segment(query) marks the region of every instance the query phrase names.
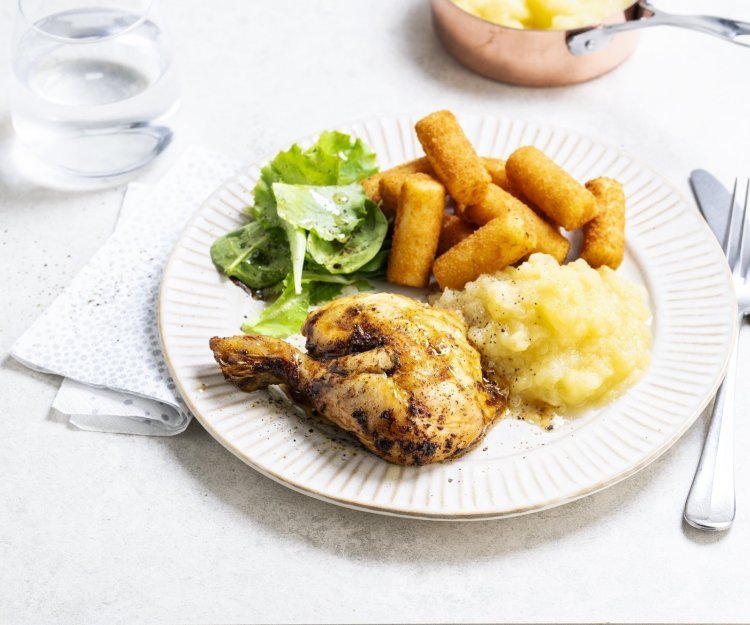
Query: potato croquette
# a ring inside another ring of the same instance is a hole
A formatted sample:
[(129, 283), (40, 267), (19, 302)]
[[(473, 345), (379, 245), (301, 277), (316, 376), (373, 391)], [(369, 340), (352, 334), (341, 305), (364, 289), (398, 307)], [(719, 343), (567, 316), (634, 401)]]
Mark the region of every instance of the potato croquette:
[(380, 203), (381, 199), (379, 188), (380, 181), (382, 177), (382, 173), (377, 173), (361, 180), (360, 183), (363, 188), (365, 193), (369, 199), (376, 203)]
[(491, 177), (492, 183), (498, 186), (515, 197), (528, 206), (534, 209), (533, 205), (517, 186), (512, 183), (507, 174), (504, 160), (495, 158), (481, 157), (487, 170)]
[(491, 182), (503, 188), (504, 188), (507, 183), (507, 175), (505, 171), (505, 162), (503, 159), (488, 157), (480, 157), (491, 179)]
[(456, 215), (446, 214), (443, 217), (442, 227), (438, 245), (437, 253), (442, 254), (449, 249), (473, 233), (477, 229)]
[(532, 215), (531, 219), (534, 224), (537, 236), (537, 242), (536, 251), (551, 255), (559, 264), (563, 264), (567, 257), (570, 250), (570, 242), (560, 231), (559, 226), (550, 222), (543, 216), (531, 210)]
[(380, 197), (381, 204), (381, 208), (387, 217), (395, 216), (400, 196), (401, 188), (405, 180), (411, 175), (417, 173), (422, 173), (433, 175), (433, 171), (429, 161), (426, 157), (421, 157), (392, 168), (380, 173), (379, 186), (378, 192)]
[(429, 282), (431, 269), (437, 250), (445, 206), (446, 193), (443, 185), (427, 174), (418, 173), (408, 176), (402, 186), (396, 216), (392, 245), (388, 261), (387, 276), (388, 282), (413, 287), (426, 287)]
[(560, 263), (564, 261), (569, 251), (570, 243), (560, 232), (558, 228), (541, 217), (519, 200), (496, 185), (491, 184), (484, 198), (477, 204), (464, 208), (463, 218), (479, 226), (483, 225), (507, 212), (513, 214), (530, 223), (536, 235), (536, 245), (534, 251), (550, 254)]
[(517, 186), (522, 193), (552, 221), (568, 230), (575, 230), (595, 217), (599, 210), (596, 200), (590, 192), (537, 148), (530, 146), (524, 146), (513, 152), (506, 162), (506, 172), (512, 184)]
[(437, 258), (433, 266), (433, 272), (440, 288), (462, 289), (466, 283), (474, 280), (483, 274), (496, 272), (516, 262), (533, 251), (536, 244), (536, 236), (525, 220), (509, 212), (489, 222)]
[(623, 259), (625, 246), (625, 196), (621, 183), (613, 178), (600, 177), (586, 183), (586, 187), (595, 197), (600, 209), (599, 215), (583, 226), (583, 244), (581, 252), (581, 256), (591, 267), (596, 268), (605, 265), (616, 271)]
[(484, 165), (451, 112), (443, 110), (431, 114), (417, 122), (415, 127), (417, 136), (435, 172), (436, 177), (444, 184), (451, 196), (457, 204), (469, 205), (479, 202), (486, 191), (491, 179)]

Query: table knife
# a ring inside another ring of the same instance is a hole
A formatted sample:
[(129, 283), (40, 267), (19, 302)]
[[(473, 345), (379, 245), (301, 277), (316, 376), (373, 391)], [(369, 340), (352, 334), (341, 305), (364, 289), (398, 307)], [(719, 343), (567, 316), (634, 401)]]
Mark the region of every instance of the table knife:
[[(690, 181), (692, 189), (700, 210), (721, 245), (726, 237), (728, 217), (730, 212), (730, 204), (732, 200), (732, 195), (722, 184), (719, 180), (706, 170), (696, 169), (690, 173)], [(741, 211), (735, 209), (736, 221), (733, 232), (739, 235), (739, 229), (741, 218)], [(735, 259), (737, 245), (732, 245), (733, 252), (728, 260), (731, 267)]]
[[(733, 403), (735, 384), (735, 346), (732, 351), (727, 376), (719, 388), (711, 417), (709, 429), (700, 460), (684, 509), (684, 518), (687, 523), (700, 530), (717, 531), (727, 530), (732, 525), (735, 515), (735, 497), (732, 442)], [(690, 176), (690, 183), (703, 216), (725, 251), (728, 226), (731, 215), (736, 219), (731, 230), (734, 234), (728, 257), (729, 266), (733, 268), (738, 252), (738, 244), (743, 217), (742, 211), (738, 210), (734, 198), (715, 177), (705, 170), (694, 170)]]

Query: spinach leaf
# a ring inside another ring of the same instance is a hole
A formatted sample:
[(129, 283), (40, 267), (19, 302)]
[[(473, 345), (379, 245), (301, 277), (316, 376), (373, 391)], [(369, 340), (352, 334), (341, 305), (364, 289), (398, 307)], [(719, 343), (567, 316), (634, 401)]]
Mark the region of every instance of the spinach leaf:
[(266, 288), (284, 279), (291, 267), (289, 246), (284, 232), (280, 228), (267, 229), (257, 222), (250, 222), (242, 228), (231, 232), (221, 237), (214, 242), (210, 250), (212, 261), (225, 275), (236, 278), (251, 288), (258, 289)]

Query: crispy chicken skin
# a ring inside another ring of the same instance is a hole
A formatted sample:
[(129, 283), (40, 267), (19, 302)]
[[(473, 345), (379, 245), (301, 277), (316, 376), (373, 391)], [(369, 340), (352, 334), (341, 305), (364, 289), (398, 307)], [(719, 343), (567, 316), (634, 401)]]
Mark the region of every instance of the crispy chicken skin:
[(340, 298), (321, 307), (309, 315), (301, 332), (307, 337), (307, 355), (280, 340), (258, 335), (249, 335), (210, 339), (210, 345), (226, 379), (248, 392), (274, 384), (287, 384), (295, 400), (312, 407), (338, 426), (353, 433), (371, 451), (389, 462), (406, 465), (419, 465), (453, 458), (478, 442), (486, 430), (505, 410), (506, 396), (497, 386), (483, 377), (479, 353), (468, 343), (464, 322), (453, 312), (435, 309), (403, 296), (381, 293)]

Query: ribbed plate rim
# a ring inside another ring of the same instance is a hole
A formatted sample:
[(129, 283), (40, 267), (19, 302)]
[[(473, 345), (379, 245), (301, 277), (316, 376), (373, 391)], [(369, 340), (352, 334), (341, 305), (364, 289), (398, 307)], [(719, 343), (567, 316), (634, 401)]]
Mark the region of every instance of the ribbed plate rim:
[[(244, 168), (215, 191), (192, 217), (171, 254), (165, 269), (159, 296), (158, 313), (160, 339), (168, 368), (188, 407), (207, 431), (238, 458), (264, 475), (294, 490), (321, 500), (351, 508), (389, 515), (435, 520), (480, 520), (513, 516), (534, 512), (564, 504), (599, 491), (623, 480), (645, 467), (669, 449), (696, 420), (717, 390), (727, 366), (729, 354), (736, 335), (736, 321), (731, 314), (730, 339), (725, 348), (708, 390), (692, 407), (691, 412), (662, 444), (636, 462), (611, 476), (573, 492), (562, 493), (543, 502), (531, 506), (510, 508), (502, 506), (479, 512), (465, 512), (459, 511), (435, 512), (420, 508), (378, 504), (321, 491), (309, 484), (291, 479), (270, 469), (268, 465), (256, 461), (241, 450), (231, 439), (224, 436), (212, 423), (211, 416), (201, 409), (198, 400), (186, 385), (189, 375), (185, 367), (174, 360), (167, 330), (169, 307), (165, 295), (174, 276), (179, 253), (184, 246), (187, 235), (204, 214), (209, 211), (219, 196), (233, 185), (241, 185), (253, 169), (258, 170), (259, 165), (251, 165)], [(483, 124), (489, 120), (499, 126), (506, 124), (513, 128), (520, 125), (522, 129), (536, 128), (536, 137), (541, 132), (559, 133), (576, 138), (578, 144), (582, 140), (604, 149), (605, 153), (612, 152), (634, 164), (638, 171), (650, 175), (673, 197), (678, 200), (678, 207), (701, 233), (710, 235), (704, 242), (715, 251), (719, 249), (707, 226), (694, 211), (690, 210), (682, 194), (653, 169), (615, 147), (594, 140), (579, 132), (544, 124), (493, 116), (459, 115), (460, 120)], [(345, 130), (370, 124), (411, 123), (413, 116), (379, 118), (338, 126)], [(733, 302), (732, 282), (728, 267), (723, 263), (724, 284)], [(316, 135), (312, 135), (299, 142), (311, 142)]]

